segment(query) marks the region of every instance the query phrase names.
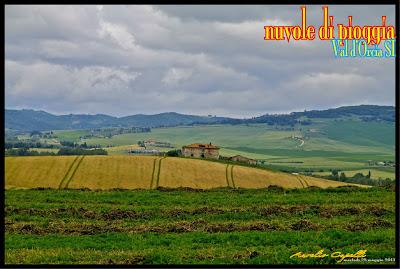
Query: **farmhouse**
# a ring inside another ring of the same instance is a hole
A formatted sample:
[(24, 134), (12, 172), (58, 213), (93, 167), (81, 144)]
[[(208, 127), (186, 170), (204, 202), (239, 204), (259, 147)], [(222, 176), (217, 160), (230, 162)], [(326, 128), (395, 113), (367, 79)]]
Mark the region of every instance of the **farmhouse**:
[(204, 144), (197, 143), (188, 145), (182, 147), (182, 155), (186, 157), (202, 158), (213, 159), (219, 159), (219, 150), (220, 148), (210, 143), (208, 144)]
[(236, 162), (241, 162), (250, 164), (255, 165), (257, 164), (257, 160), (245, 157), (246, 156), (236, 155), (231, 157), (228, 159)]
[(132, 149), (128, 151), (128, 154), (139, 155), (160, 155), (160, 151), (154, 149), (150, 150), (146, 149)]

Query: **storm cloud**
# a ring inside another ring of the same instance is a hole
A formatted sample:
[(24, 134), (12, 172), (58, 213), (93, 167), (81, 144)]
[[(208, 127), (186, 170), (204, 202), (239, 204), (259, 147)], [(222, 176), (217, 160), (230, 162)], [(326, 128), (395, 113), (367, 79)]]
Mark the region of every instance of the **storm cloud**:
[[(45, 110), (56, 114), (71, 113), (99, 113), (120, 116), (140, 113), (149, 114), (172, 111), (189, 114), (247, 117), (268, 113), (327, 108), (355, 104), (372, 104), (395, 105), (395, 58), (381, 59), (356, 58), (342, 59), (334, 57), (330, 42), (320, 40), (295, 42), (264, 41), (264, 25), (297, 25), (301, 23), (300, 6), (294, 6), (110, 6), (13, 6), (7, 5), (5, 11), (5, 108), (28, 108)], [(386, 14), (389, 24), (394, 24), (395, 7), (381, 5), (373, 8), (366, 6), (329, 6), (330, 15), (335, 15), (335, 23), (347, 23), (347, 15), (353, 15), (353, 24), (379, 25), (381, 16)], [(319, 26), (322, 22), (322, 6), (307, 6), (308, 22)]]

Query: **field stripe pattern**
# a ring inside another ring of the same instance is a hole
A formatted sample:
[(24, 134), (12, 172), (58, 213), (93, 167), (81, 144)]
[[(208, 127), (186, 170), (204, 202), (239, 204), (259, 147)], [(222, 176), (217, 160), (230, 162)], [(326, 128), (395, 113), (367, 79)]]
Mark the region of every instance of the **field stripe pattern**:
[(69, 174), (70, 174), (73, 168), (79, 157), (80, 156), (76, 156), (76, 157), (72, 163), (71, 164), (65, 175), (61, 181), (59, 185), (59, 189), (65, 188), (66, 184), (64, 183), (69, 180), (67, 180)]
[(153, 183), (155, 180), (156, 169), (157, 163), (159, 158), (155, 158), (153, 162), (153, 167), (151, 180), (150, 185), (150, 189), (153, 189), (153, 184), (155, 183)]
[(272, 185), (288, 188), (303, 188), (314, 186), (322, 188), (344, 186), (353, 184), (305, 176), (299, 176), (281, 172), (277, 172), (269, 170), (198, 159), (173, 157), (135, 156), (42, 156), (38, 157), (6, 157), (5, 188), (35, 188), (42, 187), (63, 189), (68, 188), (79, 189), (83, 188), (92, 189), (155, 189), (160, 187), (171, 188), (188, 187), (186, 188), (200, 189), (221, 188), (225, 187), (232, 188), (266, 188)]
[(305, 186), (300, 176), (298, 174), (296, 177), (300, 183), (303, 189), (304, 187), (305, 189)]
[(162, 160), (166, 158), (167, 157), (162, 157), (164, 158), (160, 158), (158, 161), (158, 166), (157, 175), (155, 188), (158, 188), (159, 186), (160, 177), (161, 167)]
[(300, 175), (299, 175), (301, 179), (304, 183), (306, 187), (309, 187), (309, 183), (308, 185), (306, 178), (304, 176)]
[(154, 189), (158, 188), (159, 184), (160, 174), (161, 167), (161, 163), (162, 159), (167, 158), (165, 157), (159, 157), (154, 159), (152, 177), (150, 187), (150, 189)]
[(229, 168), (229, 164), (227, 164), (226, 167), (226, 177), (227, 187), (230, 187), (229, 179), (228, 172)]
[(231, 174), (231, 180), (233, 188), (236, 188), (234, 180), (234, 174), (233, 173), (234, 165), (231, 166), (231, 171), (230, 176)]
[(233, 178), (233, 169), (234, 165), (230, 164), (227, 164), (226, 169), (226, 175), (227, 187), (236, 188), (235, 185)]
[(67, 181), (64, 188), (68, 188), (68, 187), (80, 165), (85, 156), (81, 156), (71, 175), (69, 179)]

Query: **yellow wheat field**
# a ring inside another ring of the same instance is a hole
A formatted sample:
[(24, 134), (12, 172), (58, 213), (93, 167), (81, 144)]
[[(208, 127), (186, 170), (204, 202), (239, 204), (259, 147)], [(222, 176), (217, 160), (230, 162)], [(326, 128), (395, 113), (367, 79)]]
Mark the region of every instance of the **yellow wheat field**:
[(295, 175), (290, 174), (264, 170), (260, 169), (253, 169), (248, 167), (238, 166), (234, 166), (233, 171), (233, 177), (236, 187), (243, 188), (263, 188), (267, 187), (271, 185), (275, 185), (287, 188), (302, 188), (301, 184)]
[(200, 160), (192, 159), (174, 158), (172, 157), (163, 159), (161, 163), (159, 186), (164, 187), (176, 188), (177, 187), (186, 187), (204, 189), (223, 187), (227, 186), (226, 176), (225, 170), (226, 164)]
[(50, 156), (32, 156), (28, 157), (5, 157), (5, 188), (34, 188), (38, 187), (51, 188), (58, 188), (59, 184), (73, 162), (76, 156), (56, 156), (58, 157)]
[[(313, 186), (322, 188), (333, 187), (337, 187), (345, 185), (344, 183), (332, 180), (330, 180), (318, 178), (306, 176), (303, 176), (303, 178), (305, 178), (309, 186)], [(365, 187), (365, 185), (351, 184), (346, 184), (349, 185)]]
[(247, 188), (263, 188), (273, 185), (289, 188), (301, 188), (313, 186), (324, 188), (351, 185), (345, 183), (316, 178), (271, 171), (267, 170), (203, 160), (171, 157), (141, 156), (128, 156), (117, 155), (113, 156), (59, 156), (5, 157), (5, 189), (16, 188), (73, 188), (78, 189), (82, 188), (97, 189), (145, 189), (161, 187), (175, 188), (182, 187), (205, 189), (224, 187)]
[(85, 156), (75, 174), (68, 185), (69, 188), (109, 189), (117, 188), (126, 189), (144, 189), (149, 188), (152, 174), (154, 156), (121, 156)]

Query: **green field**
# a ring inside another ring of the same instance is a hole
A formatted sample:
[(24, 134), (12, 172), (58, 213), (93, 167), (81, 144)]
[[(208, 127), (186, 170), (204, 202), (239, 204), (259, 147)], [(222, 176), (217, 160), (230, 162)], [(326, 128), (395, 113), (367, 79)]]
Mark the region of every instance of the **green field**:
[[(89, 144), (99, 144), (104, 147), (113, 146), (109, 149), (110, 154), (126, 154), (126, 151), (113, 149), (121, 149), (121, 146), (134, 144), (141, 140), (153, 139), (160, 141), (172, 143), (176, 148), (180, 148), (184, 145), (196, 142), (206, 143), (211, 142), (221, 147), (221, 155), (228, 156), (239, 154), (256, 159), (265, 160), (268, 166), (280, 169), (293, 168), (301, 170), (308, 169), (329, 171), (331, 169), (350, 171), (350, 170), (371, 169), (377, 170), (381, 168), (368, 166), (368, 161), (394, 161), (395, 155), (395, 127), (393, 123), (379, 122), (365, 122), (354, 119), (341, 120), (319, 119), (314, 119), (312, 124), (305, 126), (297, 125), (292, 128), (288, 126), (278, 127), (263, 124), (241, 125), (220, 125), (186, 126), (166, 128), (155, 128), (149, 133), (138, 133), (118, 135), (111, 138), (96, 138), (84, 140)], [(78, 140), (83, 131), (79, 131), (61, 131), (55, 132), (60, 139)], [(394, 168), (386, 170), (392, 175), (388, 178), (394, 178)], [(304, 142), (292, 138), (292, 136), (302, 137)], [(159, 148), (163, 151), (168, 149)]]
[[(389, 168), (385, 169), (381, 168), (377, 168), (375, 169), (363, 169), (357, 170), (343, 171), (341, 171), (345, 173), (345, 175), (351, 177), (357, 173), (361, 173), (365, 175), (367, 175), (370, 171), (371, 173), (371, 178), (373, 179), (377, 179), (381, 178), (382, 179), (389, 178), (394, 180), (395, 178), (395, 169), (393, 168)], [(318, 176), (326, 176), (331, 174), (331, 172), (315, 172), (317, 173), (313, 173), (313, 175)]]
[[(377, 188), (361, 189), (336, 188), (338, 189), (264, 190), (234, 190), (220, 189), (196, 192), (174, 190), (120, 191), (36, 190), (5, 190), (5, 264), (87, 264), (91, 263), (106, 264), (335, 264), (337, 260), (327, 257), (322, 259), (306, 258), (308, 259), (288, 258), (296, 252), (313, 253), (323, 249), (326, 254), (338, 251), (345, 253), (354, 253), (360, 250), (367, 250), (367, 259), (389, 259), (395, 257), (395, 191)], [(342, 261), (348, 264), (358, 263)]]
[(78, 141), (80, 137), (90, 133), (86, 130), (59, 130), (57, 131), (53, 131), (54, 135), (57, 136), (58, 140), (63, 141)]
[(40, 152), (49, 152), (56, 153), (60, 150), (56, 148), (30, 148), (30, 150)]

